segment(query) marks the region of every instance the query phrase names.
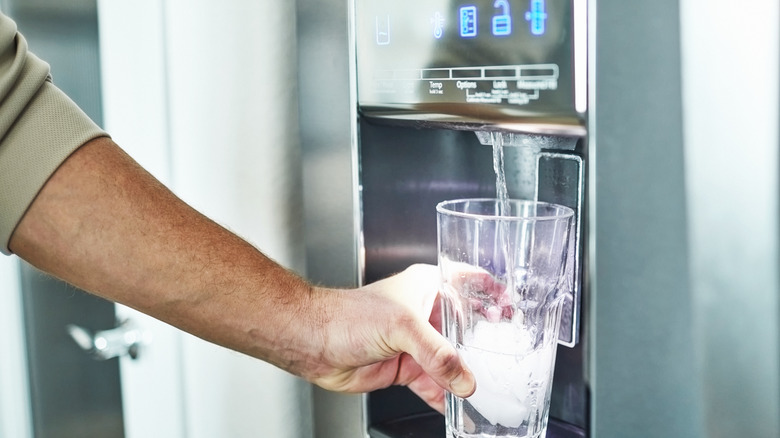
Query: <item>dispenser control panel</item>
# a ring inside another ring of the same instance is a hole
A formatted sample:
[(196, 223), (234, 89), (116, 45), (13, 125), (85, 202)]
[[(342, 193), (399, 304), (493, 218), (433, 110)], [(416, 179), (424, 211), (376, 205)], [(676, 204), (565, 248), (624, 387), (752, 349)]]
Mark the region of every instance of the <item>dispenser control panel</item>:
[(584, 55), (586, 50), (586, 0), (356, 0), (353, 19), (357, 66), (358, 102), (363, 109), (411, 114), (448, 115), (474, 118), (475, 110), (481, 114), (541, 114), (549, 116), (577, 116), (585, 111), (585, 56), (579, 57), (577, 51)]

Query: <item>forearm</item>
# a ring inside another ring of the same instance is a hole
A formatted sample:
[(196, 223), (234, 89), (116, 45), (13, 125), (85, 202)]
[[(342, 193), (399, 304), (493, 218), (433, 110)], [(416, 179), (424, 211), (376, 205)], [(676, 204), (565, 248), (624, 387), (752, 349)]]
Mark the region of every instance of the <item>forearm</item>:
[(466, 370), (454, 348), (428, 323), (437, 290), (437, 269), (432, 266), (418, 266), (353, 292), (313, 287), (260, 253), (255, 248), (187, 206), (135, 163), (107, 138), (96, 139), (81, 147), (62, 164), (39, 193), (13, 233), (9, 245), (11, 250), (37, 267), (87, 291), (134, 308), (209, 341), (262, 359), (328, 389), (351, 392), (367, 391), (392, 385), (407, 385), (436, 409), (443, 410), (443, 387), (465, 397), (474, 391), (473, 376)]
[(182, 202), (105, 137), (87, 143), (65, 161), (46, 184), (14, 232), (9, 245), (12, 251), (39, 268), (92, 293), (137, 309), (203, 338), (271, 362), (295, 373), (312, 345), (299, 345), (302, 333), (315, 330), (316, 320), (296, 317), (312, 305), (311, 288), (307, 283), (266, 257), (250, 245), (200, 214)]

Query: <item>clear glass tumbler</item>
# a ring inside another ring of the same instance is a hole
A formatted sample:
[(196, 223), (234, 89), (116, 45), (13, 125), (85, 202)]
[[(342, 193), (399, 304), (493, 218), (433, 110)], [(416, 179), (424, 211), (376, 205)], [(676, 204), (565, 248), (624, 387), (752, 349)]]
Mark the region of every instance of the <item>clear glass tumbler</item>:
[(553, 373), (562, 305), (569, 290), (564, 286), (564, 274), (569, 247), (568, 240), (573, 233), (573, 210), (563, 206), (533, 201), (509, 200), (506, 204), (494, 199), (468, 199), (442, 202), (437, 207), (439, 263), (441, 274), (443, 302), (443, 333), (456, 348), (475, 376), (477, 389), (471, 397), (463, 399), (447, 393), (445, 411), (447, 432), (449, 438), (483, 437), (544, 437), (546, 433)]

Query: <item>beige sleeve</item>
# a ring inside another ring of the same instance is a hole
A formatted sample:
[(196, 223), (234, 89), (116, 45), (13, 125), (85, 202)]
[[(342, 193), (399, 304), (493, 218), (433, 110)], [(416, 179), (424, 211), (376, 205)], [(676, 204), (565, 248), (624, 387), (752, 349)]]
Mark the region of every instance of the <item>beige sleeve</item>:
[(28, 51), (26, 41), (17, 31), (15, 23), (0, 13), (0, 251), (9, 255), (8, 243), (15, 228), (43, 185), (63, 161), (80, 146), (94, 138), (107, 135), (81, 109), (50, 81), (49, 66)]

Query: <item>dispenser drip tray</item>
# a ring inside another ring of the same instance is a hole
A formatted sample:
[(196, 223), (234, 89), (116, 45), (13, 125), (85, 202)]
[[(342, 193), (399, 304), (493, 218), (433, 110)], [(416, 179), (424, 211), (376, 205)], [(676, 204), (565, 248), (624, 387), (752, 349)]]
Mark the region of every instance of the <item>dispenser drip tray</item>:
[[(445, 430), (444, 417), (436, 412), (430, 412), (428, 413), (418, 414), (396, 419), (369, 427), (369, 436), (372, 438), (444, 438), (446, 435)], [(584, 430), (572, 425), (558, 421), (550, 417), (547, 432), (546, 438), (585, 438), (586, 434)]]

